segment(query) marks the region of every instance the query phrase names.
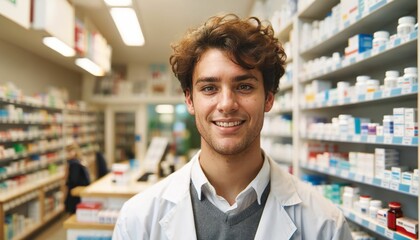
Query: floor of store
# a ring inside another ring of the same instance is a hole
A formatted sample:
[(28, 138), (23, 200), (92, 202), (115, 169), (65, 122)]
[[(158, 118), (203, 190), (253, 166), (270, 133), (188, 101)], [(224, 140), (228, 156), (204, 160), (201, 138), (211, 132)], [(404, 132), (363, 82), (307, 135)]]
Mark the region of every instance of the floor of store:
[(53, 219), (47, 224), (37, 231), (31, 236), (27, 239), (40, 240), (64, 240), (68, 237), (66, 235), (66, 231), (63, 227), (63, 223), (69, 216), (70, 215), (66, 213), (62, 213), (62, 214)]

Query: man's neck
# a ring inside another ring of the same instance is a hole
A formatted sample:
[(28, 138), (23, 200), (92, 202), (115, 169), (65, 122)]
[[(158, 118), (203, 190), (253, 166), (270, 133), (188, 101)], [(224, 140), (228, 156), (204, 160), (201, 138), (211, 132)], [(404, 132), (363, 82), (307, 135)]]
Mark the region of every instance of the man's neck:
[(248, 186), (251, 181), (256, 177), (263, 164), (263, 159), (262, 152), (259, 146), (256, 148), (251, 148), (239, 154), (233, 155), (222, 155), (210, 150), (203, 148), (200, 154), (200, 164), (203, 171), (209, 181), (216, 190), (217, 194), (221, 196), (228, 201), (231, 206), (234, 203), (237, 195)]

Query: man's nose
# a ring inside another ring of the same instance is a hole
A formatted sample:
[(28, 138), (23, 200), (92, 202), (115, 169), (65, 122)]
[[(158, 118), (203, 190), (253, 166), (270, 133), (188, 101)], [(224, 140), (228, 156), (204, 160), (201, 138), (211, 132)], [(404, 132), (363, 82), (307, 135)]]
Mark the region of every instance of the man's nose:
[(235, 92), (233, 90), (229, 90), (225, 89), (220, 92), (218, 100), (218, 111), (222, 113), (230, 113), (236, 111), (238, 108), (237, 96)]

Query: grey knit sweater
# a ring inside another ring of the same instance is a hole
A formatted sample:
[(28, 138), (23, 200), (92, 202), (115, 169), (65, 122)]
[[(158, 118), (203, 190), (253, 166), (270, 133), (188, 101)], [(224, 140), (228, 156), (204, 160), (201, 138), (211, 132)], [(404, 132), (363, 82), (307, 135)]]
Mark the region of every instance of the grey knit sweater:
[(191, 182), (190, 189), (194, 215), (195, 227), (198, 240), (203, 240), (242, 239), (240, 240), (254, 239), (262, 213), (270, 191), (270, 184), (268, 184), (262, 196), (261, 205), (258, 204), (257, 200), (250, 205), (250, 206), (239, 213), (233, 215), (231, 214), (222, 212), (215, 206), (203, 195), (200, 202), (197, 192)]

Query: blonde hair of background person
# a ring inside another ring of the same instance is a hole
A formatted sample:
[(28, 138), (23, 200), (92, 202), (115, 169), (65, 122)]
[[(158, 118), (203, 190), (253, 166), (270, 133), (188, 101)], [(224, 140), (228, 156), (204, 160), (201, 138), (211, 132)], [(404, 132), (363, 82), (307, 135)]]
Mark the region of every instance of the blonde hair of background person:
[(201, 137), (201, 150), (182, 168), (145, 191), (136, 195), (123, 205), (113, 233), (113, 239), (276, 239), (332, 239), (337, 240), (352, 239), (346, 220), (340, 210), (313, 188), (281, 169), (261, 148), (260, 135), (264, 120), (264, 114), (272, 109), (280, 78), (284, 73), (285, 54), (270, 25), (261, 23), (259, 19), (253, 17), (242, 19), (235, 15), (230, 14), (211, 18), (201, 26), (191, 30), (177, 43), (172, 46), (174, 51), (170, 59), (173, 72), (180, 82), (185, 95), (185, 101), (189, 113), (194, 116), (197, 128)]

